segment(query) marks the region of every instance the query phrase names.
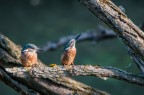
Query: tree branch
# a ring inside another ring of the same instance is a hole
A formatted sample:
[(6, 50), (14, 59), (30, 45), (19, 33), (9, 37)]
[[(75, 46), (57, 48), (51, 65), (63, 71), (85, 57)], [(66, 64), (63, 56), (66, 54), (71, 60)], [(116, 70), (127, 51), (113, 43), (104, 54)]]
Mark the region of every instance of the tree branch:
[[(129, 19), (127, 17), (115, 4), (110, 1), (112, 0), (78, 0), (86, 7), (95, 15), (105, 23), (111, 28), (115, 31), (115, 32), (122, 40), (131, 50), (131, 51), (137, 55), (137, 57), (132, 57), (137, 60), (141, 60), (141, 62), (139, 61), (134, 61), (136, 62), (140, 62), (140, 63), (136, 63), (143, 73), (144, 73), (144, 43), (144, 34), (137, 26), (133, 24), (133, 22)], [(137, 59), (138, 58), (140, 59)]]
[[(116, 35), (112, 30), (102, 26), (97, 27), (99, 28), (94, 29), (90, 29), (82, 33), (81, 37), (77, 40), (80, 40), (77, 42), (88, 41), (94, 41), (96, 42), (101, 41), (107, 39), (111, 39), (109, 38), (113, 39), (111, 38), (116, 38)], [(71, 36), (62, 37), (56, 41), (48, 41), (44, 46), (43, 44), (42, 48), (47, 51), (51, 51), (56, 49), (60, 47), (61, 46), (62, 46), (69, 40), (76, 37), (76, 35), (69, 35)]]
[[(41, 66), (32, 68), (28, 71), (24, 68), (22, 67), (6, 68), (6, 71), (10, 74), (14, 76), (15, 78), (19, 78), (21, 80), (26, 84), (30, 82), (31, 80), (32, 84), (28, 85), (37, 91), (42, 93), (46, 95), (46, 92), (50, 94), (57, 94), (64, 95), (71, 94), (75, 94), (77, 93), (78, 95), (85, 94), (89, 94), (94, 95), (92, 94), (101, 95), (109, 95), (109, 94), (103, 91), (98, 90), (96, 89), (92, 89), (92, 88), (81, 83), (71, 79), (67, 77), (68, 73), (67, 71), (62, 68), (62, 66), (58, 67), (60, 68), (47, 67), (43, 66)], [(42, 89), (39, 89), (40, 87), (41, 85), (42, 87)], [(43, 89), (44, 91), (45, 89), (45, 92), (41, 91)], [(52, 91), (55, 89), (57, 89), (56, 91)], [(30, 80), (27, 80), (28, 78)], [(27, 79), (25, 79), (26, 77)], [(68, 88), (70, 89), (67, 89)], [(49, 93), (50, 92), (52, 93)]]
[[(70, 68), (66, 69), (61, 66), (51, 67), (43, 67), (39, 68), (35, 67), (30, 70), (29, 73), (32, 77), (43, 78), (47, 78), (52, 80), (53, 81), (61, 83), (62, 80), (59, 80), (59, 77), (73, 76), (95, 76), (101, 78), (105, 80), (109, 77), (110, 78), (112, 78), (127, 82), (134, 84), (141, 85), (139, 86), (144, 86), (144, 76), (137, 75), (130, 73), (127, 72), (113, 67), (108, 66), (106, 67), (95, 66), (89, 65), (86, 66), (82, 65), (75, 65), (74, 68)], [(14, 75), (18, 75), (19, 73), (23, 73), (23, 68), (16, 67), (14, 68), (6, 68), (6, 70), (7, 72), (12, 74)]]
[(38, 92), (34, 91), (33, 90), (26, 87), (26, 86), (19, 82), (14, 79), (10, 76), (9, 75), (1, 65), (0, 68), (0, 80), (1, 80), (8, 85), (14, 89), (22, 95), (40, 95)]

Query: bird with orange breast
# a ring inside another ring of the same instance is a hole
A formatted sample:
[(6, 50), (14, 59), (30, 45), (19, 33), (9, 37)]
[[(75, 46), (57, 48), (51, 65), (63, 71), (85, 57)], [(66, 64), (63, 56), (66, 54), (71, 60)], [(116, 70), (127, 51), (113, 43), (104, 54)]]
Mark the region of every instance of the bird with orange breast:
[(28, 43), (29, 44), (26, 44), (23, 48), (21, 52), (21, 57), (20, 57), (22, 65), (25, 67), (29, 67), (33, 66), (37, 64), (37, 52), (41, 51), (43, 51), (36, 46), (36, 45)]
[(80, 33), (76, 38), (70, 40), (65, 44), (64, 51), (61, 57), (61, 62), (64, 66), (73, 65), (74, 65), (74, 61), (76, 54), (76, 49), (75, 45), (78, 39), (81, 35)]

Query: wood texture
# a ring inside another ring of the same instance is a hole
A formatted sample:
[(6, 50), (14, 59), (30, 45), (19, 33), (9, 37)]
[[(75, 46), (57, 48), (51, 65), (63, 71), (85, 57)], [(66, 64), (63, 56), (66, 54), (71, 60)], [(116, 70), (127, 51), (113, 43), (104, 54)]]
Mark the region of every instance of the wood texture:
[(136, 63), (143, 73), (144, 73), (144, 43), (144, 35), (143, 31), (140, 30), (125, 14), (110, 0), (78, 0), (86, 7), (96, 16), (105, 23), (112, 29), (114, 30), (117, 35), (126, 45), (132, 53), (130, 54), (133, 54), (132, 57)]

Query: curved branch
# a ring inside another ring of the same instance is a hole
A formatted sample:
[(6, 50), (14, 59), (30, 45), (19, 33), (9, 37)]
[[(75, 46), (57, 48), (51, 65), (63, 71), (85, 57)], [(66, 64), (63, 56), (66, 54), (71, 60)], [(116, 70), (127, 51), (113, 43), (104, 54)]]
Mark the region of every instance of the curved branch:
[(122, 40), (132, 51), (134, 53), (138, 56), (133, 59), (135, 60), (137, 58), (141, 58), (136, 60), (142, 60), (143, 62), (137, 61), (134, 62), (139, 62), (141, 63), (136, 63), (143, 73), (144, 73), (144, 56), (144, 34), (130, 19), (110, 0), (78, 0), (86, 7), (95, 15), (99, 18), (110, 27), (115, 31), (115, 32)]
[[(80, 37), (78, 42), (87, 41), (95, 41), (96, 42), (101, 41), (107, 39), (111, 39), (109, 38), (113, 39), (111, 38), (116, 38), (116, 34), (110, 29), (108, 29), (106, 28), (101, 26), (96, 29), (91, 29), (86, 31), (82, 33), (81, 37)], [(71, 36), (62, 37), (56, 41), (51, 41), (47, 42), (48, 43), (42, 46), (42, 48), (46, 51), (51, 51), (56, 49), (60, 47), (61, 46), (62, 46), (69, 40), (76, 37), (76, 35), (69, 35)]]

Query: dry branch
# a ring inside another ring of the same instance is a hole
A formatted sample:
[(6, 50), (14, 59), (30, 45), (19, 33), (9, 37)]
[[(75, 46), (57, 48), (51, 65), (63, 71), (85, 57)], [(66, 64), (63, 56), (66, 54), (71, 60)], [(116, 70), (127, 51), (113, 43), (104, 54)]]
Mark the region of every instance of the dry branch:
[[(81, 37), (78, 39), (78, 42), (87, 41), (96, 41), (94, 42), (103, 41), (101, 40), (116, 38), (116, 35), (112, 30), (102, 26), (97, 27), (99, 28), (94, 29), (90, 29), (82, 33)], [(76, 37), (76, 35), (69, 35), (71, 36), (62, 37), (56, 41), (49, 41), (44, 45), (42, 47), (45, 51), (49, 51), (54, 50), (60, 47), (61, 46), (62, 46), (69, 40)]]
[[(32, 77), (43, 78), (48, 79), (46, 78), (53, 80), (51, 81), (55, 81), (61, 83), (59, 79), (59, 77), (76, 76), (94, 76), (104, 79), (104, 80), (108, 78), (112, 78), (120, 80), (134, 84), (141, 85), (139, 86), (144, 86), (144, 76), (136, 75), (131, 73), (125, 72), (127, 71), (122, 70), (112, 67), (109, 66), (105, 67), (95, 66), (89, 65), (83, 66), (85, 65), (75, 65), (74, 68), (70, 68), (66, 69), (61, 66), (51, 67), (42, 67), (42, 66), (39, 68), (35, 67), (30, 70), (29, 73)], [(19, 73), (23, 73), (24, 69), (23, 71), (24, 68), (14, 67), (16, 68), (6, 68), (6, 71), (14, 75), (14, 74), (19, 75)]]
[[(110, 0), (78, 0), (86, 7), (95, 15), (105, 23), (111, 28), (112, 28), (115, 32), (122, 40), (130, 49), (133, 55), (132, 55), (134, 59), (134, 60), (143, 73), (144, 73), (144, 41), (144, 33), (134, 24), (133, 23), (117, 6)], [(134, 56), (135, 55), (137, 56)]]
[(1, 65), (0, 67), (0, 80), (4, 81), (3, 82), (11, 87), (21, 94), (24, 95), (40, 95), (38, 92), (34, 91), (33, 90), (28, 88), (20, 82), (18, 81), (17, 81), (10, 76)]

